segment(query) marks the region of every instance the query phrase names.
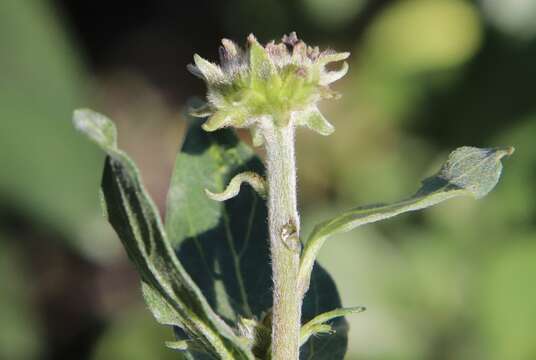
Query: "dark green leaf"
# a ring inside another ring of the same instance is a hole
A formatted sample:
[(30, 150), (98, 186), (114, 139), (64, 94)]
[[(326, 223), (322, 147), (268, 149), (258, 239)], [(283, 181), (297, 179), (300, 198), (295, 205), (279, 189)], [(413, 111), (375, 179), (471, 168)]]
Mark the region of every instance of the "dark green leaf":
[[(198, 125), (191, 125), (180, 153), (177, 158), (168, 196), (166, 230), (182, 264), (201, 289), (212, 307), (229, 322), (237, 324), (241, 317), (260, 320), (270, 311), (272, 303), (272, 287), (268, 240), (267, 217), (265, 202), (250, 188), (245, 185), (237, 196), (222, 203), (209, 199), (204, 191), (221, 192), (235, 175), (247, 171), (263, 174), (264, 170), (262, 163), (248, 146), (238, 140), (231, 130), (222, 130), (211, 133), (204, 132)], [(312, 288), (304, 301), (303, 322), (308, 321), (320, 313), (332, 310), (341, 306), (335, 283), (323, 269), (315, 267)], [(337, 333), (314, 338), (304, 346), (303, 359), (342, 359), (347, 343), (347, 325), (343, 318), (334, 321), (333, 326)], [(258, 348), (256, 354), (260, 357), (265, 355)]]
[(135, 165), (126, 154), (117, 148), (116, 132), (113, 123), (105, 117), (89, 110), (77, 110), (74, 116), (75, 127), (104, 150), (107, 154), (102, 182), (102, 190), (107, 216), (122, 242), (130, 258), (137, 268), (144, 283), (144, 294), (156, 318), (166, 324), (179, 325), (189, 336), (198, 340), (208, 352), (223, 358), (244, 359), (252, 359), (251, 352), (245, 348), (229, 327), (214, 312), (196, 285), (179, 262), (172, 248), (168, 242), (156, 207), (144, 188), (138, 171)]
[(197, 126), (192, 126), (187, 135), (181, 152), (177, 158), (168, 196), (166, 228), (170, 241), (177, 250), (181, 261), (194, 280), (201, 288), (212, 306), (223, 316), (234, 323), (238, 322), (240, 316), (251, 318), (254, 314), (260, 314), (271, 307), (271, 270), (269, 262), (266, 221), (267, 216), (265, 204), (250, 188), (244, 187), (238, 196), (223, 203), (208, 198), (203, 189), (219, 192), (223, 190), (233, 176), (244, 171), (254, 171), (260, 174), (263, 170), (262, 163), (254, 155), (250, 148), (237, 140), (231, 130), (223, 130), (213, 133), (207, 133)]

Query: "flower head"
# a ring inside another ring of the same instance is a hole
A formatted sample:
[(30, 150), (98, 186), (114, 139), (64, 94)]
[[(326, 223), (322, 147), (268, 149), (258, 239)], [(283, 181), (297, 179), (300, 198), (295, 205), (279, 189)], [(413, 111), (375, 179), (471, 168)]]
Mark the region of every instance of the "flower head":
[(320, 51), (318, 47), (310, 47), (298, 38), (295, 32), (285, 35), (279, 43), (271, 42), (263, 47), (252, 34), (248, 37), (246, 48), (242, 49), (230, 40), (223, 39), (220, 49), (220, 66), (210, 62), (194, 54), (195, 65), (190, 64), (188, 68), (190, 72), (204, 80), (208, 87), (207, 104), (192, 113), (198, 117), (210, 117), (202, 126), (207, 131), (213, 131), (223, 127), (232, 126), (239, 128), (254, 128), (268, 121), (278, 126), (297, 125), (305, 125), (326, 136), (333, 131), (333, 126), (322, 116), (316, 105), (319, 100), (336, 97), (338, 94), (329, 89), (329, 84), (343, 77), (349, 68), (345, 61), (340, 69), (331, 71), (326, 68), (327, 64), (344, 60), (350, 55), (346, 52), (340, 54), (331, 50)]

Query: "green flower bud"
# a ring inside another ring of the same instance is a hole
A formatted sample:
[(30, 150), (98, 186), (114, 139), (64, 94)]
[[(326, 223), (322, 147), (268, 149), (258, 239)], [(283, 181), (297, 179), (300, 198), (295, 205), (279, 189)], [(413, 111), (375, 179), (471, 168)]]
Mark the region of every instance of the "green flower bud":
[(194, 116), (210, 118), (202, 125), (206, 131), (213, 131), (224, 127), (249, 128), (255, 133), (257, 127), (263, 127), (263, 123), (271, 122), (278, 127), (304, 125), (324, 135), (332, 134), (334, 128), (317, 109), (318, 100), (339, 97), (328, 87), (331, 83), (343, 77), (349, 68), (345, 61), (339, 70), (327, 70), (327, 64), (344, 60), (349, 57), (349, 52), (339, 53), (330, 50), (320, 51), (318, 47), (310, 47), (296, 37), (296, 32), (289, 35), (285, 35), (279, 43), (271, 42), (263, 47), (252, 34), (248, 37), (246, 48), (242, 49), (230, 40), (223, 39), (220, 49), (220, 65), (209, 62), (198, 55), (194, 55), (194, 64), (188, 66), (189, 71), (205, 81), (207, 85), (207, 105), (192, 112)]

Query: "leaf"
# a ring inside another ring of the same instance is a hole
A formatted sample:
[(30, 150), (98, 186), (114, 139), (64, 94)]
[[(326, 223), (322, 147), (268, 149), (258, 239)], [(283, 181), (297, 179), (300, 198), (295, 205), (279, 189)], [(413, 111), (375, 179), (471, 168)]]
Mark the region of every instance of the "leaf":
[(142, 293), (145, 301), (151, 312), (157, 321), (161, 324), (175, 326), (181, 326), (181, 320), (177, 313), (171, 304), (170, 304), (161, 296), (159, 292), (150, 285), (142, 281)]
[(234, 197), (239, 193), (242, 183), (246, 183), (250, 185), (252, 189), (256, 191), (262, 198), (265, 198), (267, 194), (266, 185), (265, 179), (256, 173), (252, 172), (244, 172), (234, 176), (230, 181), (225, 190), (219, 193), (214, 193), (207, 189), (205, 189), (205, 192), (208, 197), (216, 201), (225, 201)]
[(349, 69), (349, 66), (347, 62), (344, 62), (339, 70), (327, 71), (325, 70), (320, 73), (320, 78), (319, 83), (322, 85), (328, 85), (340, 79), (346, 75)]
[[(205, 132), (196, 124), (192, 124), (187, 134), (181, 151), (177, 157), (167, 202), (166, 230), (182, 264), (201, 289), (211, 306), (230, 323), (243, 323), (243, 318), (261, 321), (267, 318), (272, 305), (272, 279), (268, 243), (267, 210), (263, 199), (251, 188), (245, 187), (233, 198), (222, 203), (209, 199), (204, 192), (205, 188), (215, 192), (222, 192), (234, 176), (243, 172), (265, 173), (263, 164), (249, 147), (237, 139), (232, 130), (226, 129), (210, 133)], [(313, 273), (312, 290), (304, 300), (303, 321), (308, 321), (320, 313), (335, 309), (342, 306), (333, 279), (318, 265)], [(339, 357), (322, 357), (320, 352), (304, 350), (303, 354), (309, 359), (342, 359), (346, 348), (347, 326), (343, 319), (337, 319), (333, 325), (340, 331), (333, 335), (319, 337), (311, 340), (313, 349), (325, 348), (333, 350), (332, 345), (340, 346)], [(254, 354), (261, 359), (265, 357), (266, 345), (254, 349)]]
[(232, 116), (223, 111), (218, 111), (213, 113), (203, 125), (203, 130), (210, 132), (215, 131), (221, 128), (228, 127), (231, 125), (233, 118)]
[(217, 83), (225, 81), (225, 76), (224, 74), (219, 66), (206, 60), (197, 54), (195, 54), (194, 57), (195, 67), (191, 66), (187, 67), (192, 73), (197, 76), (197, 75), (201, 74), (204, 79), (210, 84)]
[(166, 229), (170, 240), (185, 268), (202, 290), (212, 307), (227, 319), (237, 324), (240, 317), (251, 317), (271, 307), (271, 272), (267, 239), (266, 221), (267, 215), (264, 203), (250, 188), (246, 187), (235, 197), (223, 203), (212, 200), (205, 193), (205, 189), (215, 192), (223, 191), (225, 187), (234, 176), (245, 171), (263, 173), (263, 165), (248, 146), (238, 141), (232, 131), (227, 129), (208, 134), (196, 125), (192, 125), (185, 139), (181, 153), (178, 154), (168, 196), (167, 207)]
[(469, 195), (478, 199), (490, 192), (499, 180), (502, 170), (501, 160), (504, 156), (513, 154), (514, 148), (501, 148), (483, 149), (472, 147), (461, 147), (452, 152), (438, 174), (423, 181), (422, 185), (415, 195), (407, 199), (387, 205), (375, 205), (356, 208), (345, 212), (316, 226), (306, 244), (302, 257), (300, 269), (300, 288), (302, 292), (306, 292), (309, 284), (309, 276), (318, 252), (328, 237), (339, 233), (346, 232), (363, 225), (393, 217), (405, 212), (414, 211), (429, 207), (456, 196)]
[(330, 333), (334, 331), (331, 325), (327, 324), (326, 323), (337, 318), (343, 317), (350, 314), (362, 312), (366, 310), (364, 307), (354, 307), (350, 308), (340, 308), (336, 309), (323, 313), (319, 314), (302, 326), (301, 331), (301, 343), (304, 343), (312, 336), (319, 333)]
[(251, 81), (258, 85), (262, 84), (268, 80), (278, 76), (277, 74), (277, 70), (272, 60), (264, 47), (258, 43), (258, 41), (251, 36), (247, 39), (252, 41), (250, 41), (250, 60), (249, 58), (250, 65), (251, 77)]
[[(305, 295), (302, 312), (302, 324), (307, 324), (320, 314), (337, 309), (341, 307), (341, 301), (336, 286), (331, 277), (316, 261), (314, 267), (312, 274), (311, 285), (310, 291)], [(333, 332), (329, 334), (324, 334), (312, 337), (302, 346), (300, 354), (300, 359), (328, 360), (340, 360), (344, 359), (348, 343), (348, 324), (344, 317), (340, 317), (333, 320), (330, 325)]]
[(305, 125), (311, 129), (324, 136), (327, 136), (333, 133), (335, 129), (316, 107), (313, 108), (303, 113), (303, 119), (300, 119), (303, 123)]
[[(117, 147), (116, 131), (112, 122), (104, 116), (88, 110), (77, 110), (74, 115), (74, 126), (109, 154), (106, 159), (102, 182), (102, 193), (108, 219), (120, 238), (131, 260), (135, 264), (144, 284), (145, 295), (151, 309), (158, 320), (179, 325), (189, 336), (198, 340), (206, 350), (216, 356), (235, 359), (253, 359), (250, 351), (245, 348), (229, 327), (216, 315), (199, 289), (186, 272), (178, 260), (166, 237), (157, 209), (142, 184), (138, 170), (130, 158)], [(176, 315), (171, 315), (172, 309)]]

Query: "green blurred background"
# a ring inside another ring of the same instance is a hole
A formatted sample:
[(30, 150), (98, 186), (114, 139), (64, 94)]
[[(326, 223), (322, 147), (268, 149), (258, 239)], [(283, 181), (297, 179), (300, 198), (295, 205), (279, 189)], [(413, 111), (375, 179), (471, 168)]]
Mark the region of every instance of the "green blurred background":
[(72, 129), (70, 119), (73, 108), (90, 106), (118, 121), (121, 144), (140, 165), (146, 184), (162, 210), (174, 156), (181, 143), (185, 126), (184, 108), (191, 96), (203, 97), (203, 85), (184, 70), (195, 52), (216, 60), (218, 42), (223, 36), (242, 42), (251, 31), (265, 42), (294, 30), (309, 43), (352, 51), (350, 74), (334, 87), (345, 95), (340, 101), (322, 104), (324, 110), (338, 131), (326, 139), (305, 130), (298, 132), (299, 190), (305, 233), (319, 220), (357, 204), (396, 200), (412, 193), (424, 177), (430, 175), (453, 148), (463, 145), (482, 146), (515, 145), (516, 155), (505, 162), (505, 174), (497, 189), (481, 201), (462, 199), (333, 238), (322, 251), (320, 261), (336, 279), (345, 306), (366, 305), (368, 311), (350, 318), (350, 344), (347, 358), (367, 360), (446, 359), (536, 360), (536, 0), (412, 0), (400, 1), (334, 0), (119, 1), (1, 0), (0, 9), (0, 359), (173, 359), (176, 355), (162, 345), (172, 332), (155, 324), (141, 301), (137, 277), (99, 210), (98, 191), (103, 155)]

